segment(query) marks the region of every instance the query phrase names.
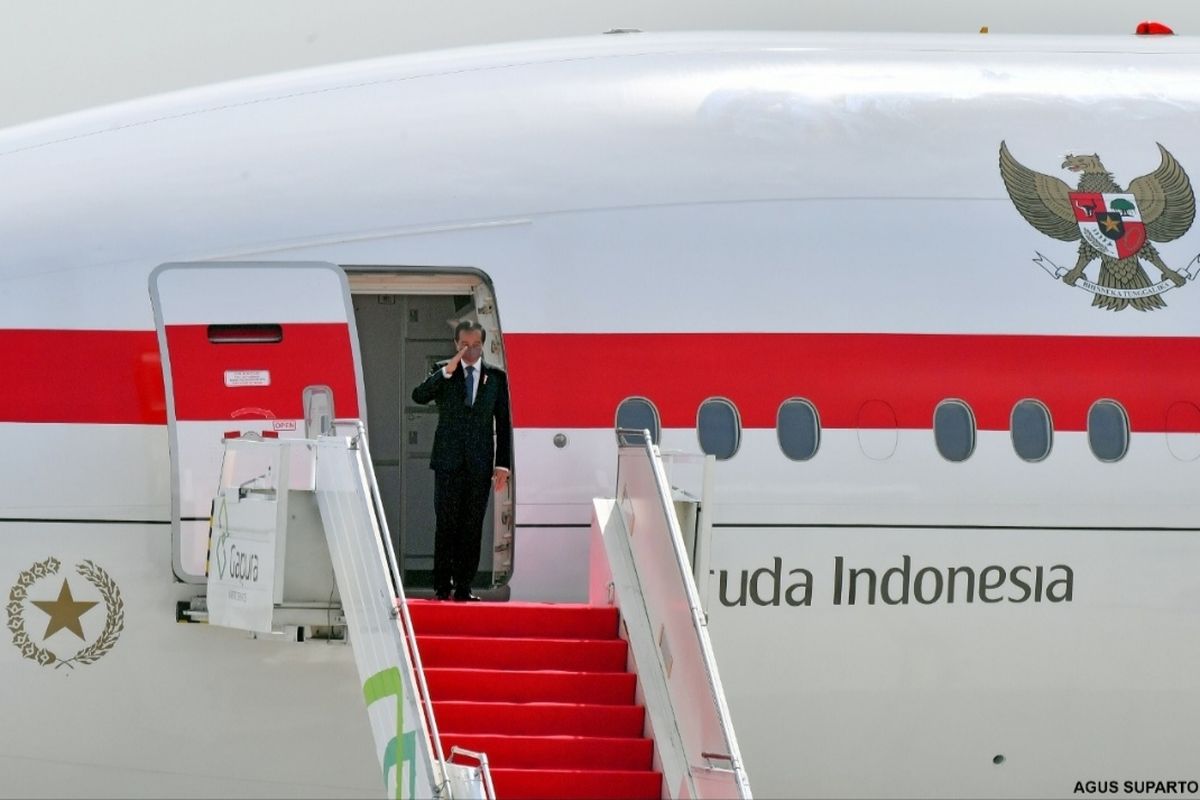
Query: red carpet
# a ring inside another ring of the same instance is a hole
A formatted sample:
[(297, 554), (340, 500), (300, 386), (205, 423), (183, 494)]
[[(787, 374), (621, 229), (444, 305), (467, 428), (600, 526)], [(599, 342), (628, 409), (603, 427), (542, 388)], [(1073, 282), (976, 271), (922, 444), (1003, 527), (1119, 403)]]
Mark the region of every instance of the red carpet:
[(635, 703), (636, 676), (626, 671), (627, 644), (617, 636), (617, 609), (560, 604), (504, 603), (461, 603), (413, 600), (409, 604), (446, 755), (454, 745), (488, 755), (498, 800), (546, 798), (660, 800), (662, 775), (652, 768), (653, 742), (643, 736), (645, 710)]

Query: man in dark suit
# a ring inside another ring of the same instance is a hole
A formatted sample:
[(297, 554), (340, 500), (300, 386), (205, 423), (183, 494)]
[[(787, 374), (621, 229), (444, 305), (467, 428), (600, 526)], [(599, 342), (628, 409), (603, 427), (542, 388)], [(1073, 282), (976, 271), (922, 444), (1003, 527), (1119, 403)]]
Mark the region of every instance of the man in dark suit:
[(455, 601), (479, 600), (470, 590), (479, 564), (483, 522), (491, 485), (500, 493), (506, 488), (511, 468), (511, 423), (506, 372), (481, 361), (486, 332), (478, 322), (462, 321), (455, 328), (456, 355), (432, 372), (412, 393), (413, 401), (420, 404), (437, 401), (438, 419), (430, 465), (435, 472), (435, 507), (434, 588), (438, 599), (449, 599), (452, 591)]

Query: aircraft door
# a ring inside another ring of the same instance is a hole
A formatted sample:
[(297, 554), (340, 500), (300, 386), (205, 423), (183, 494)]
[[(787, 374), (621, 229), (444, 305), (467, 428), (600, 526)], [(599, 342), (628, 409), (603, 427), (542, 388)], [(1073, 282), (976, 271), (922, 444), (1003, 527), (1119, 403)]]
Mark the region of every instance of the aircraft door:
[[(492, 568), (495, 582), (502, 583), (511, 575), (513, 566), (514, 517), (513, 513), (515, 478), (503, 493), (494, 496), (494, 504), (490, 511), (485, 530), (491, 530)], [(480, 283), (473, 290), (476, 318), (486, 329), (495, 333), (501, 330), (494, 297), (488, 284)], [(502, 368), (507, 367), (502, 337), (495, 335), (487, 343), (488, 361)]]
[(165, 263), (151, 272), (150, 285), (166, 389), (172, 480), (173, 568), (176, 576), (185, 582), (202, 583), (205, 577), (211, 504), (219, 482), (224, 433), (234, 431), (302, 438), (305, 434), (303, 395), (306, 386), (328, 386), (332, 392), (334, 412), (339, 418), (365, 418), (357, 335), (345, 272), (333, 264), (314, 262), (221, 263)]

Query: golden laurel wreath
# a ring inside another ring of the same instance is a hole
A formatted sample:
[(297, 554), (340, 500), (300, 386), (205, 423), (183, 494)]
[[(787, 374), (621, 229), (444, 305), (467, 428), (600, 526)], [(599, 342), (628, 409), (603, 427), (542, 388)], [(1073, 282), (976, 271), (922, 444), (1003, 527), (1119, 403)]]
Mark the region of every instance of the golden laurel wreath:
[(76, 664), (91, 664), (108, 653), (112, 649), (124, 627), (124, 607), (118, 586), (106, 572), (89, 559), (77, 564), (76, 571), (99, 591), (104, 600), (107, 612), (105, 626), (96, 640), (80, 650), (73, 656), (64, 660), (48, 649), (35, 644), (26, 633), (23, 616), (24, 604), (30, 587), (39, 580), (57, 573), (62, 564), (54, 557), (36, 563), (19, 575), (16, 585), (11, 589), (7, 609), (9, 630), (13, 633), (12, 641), (20, 650), (23, 657), (31, 659), (44, 666), (55, 663), (57, 669), (65, 665), (73, 669)]

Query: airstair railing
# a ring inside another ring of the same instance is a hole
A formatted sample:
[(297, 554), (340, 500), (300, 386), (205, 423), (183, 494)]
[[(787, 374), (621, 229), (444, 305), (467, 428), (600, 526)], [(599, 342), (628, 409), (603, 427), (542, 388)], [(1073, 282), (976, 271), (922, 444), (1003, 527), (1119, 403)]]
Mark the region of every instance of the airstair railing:
[[(444, 755), (439, 732), (419, 650), (415, 631), (408, 608), (401, 575), (370, 454), (365, 427), (361, 419), (335, 420), (337, 426), (346, 425), (354, 427), (353, 448), (358, 454), (359, 460), (367, 479), (392, 580), (392, 588), (397, 616), (400, 620), (402, 632), (412, 658), (420, 702), (424, 712), (421, 723), (424, 733), (433, 745), (434, 754), (439, 766), (439, 797), (443, 794), (449, 785), (447, 763)], [(484, 772), (485, 780), (490, 786), (491, 776), (486, 772), (486, 760), (480, 765)]]
[(451, 747), (450, 761), (454, 762), (457, 757), (461, 756), (473, 759), (477, 762), (482, 781), (483, 795), (482, 800), (496, 800), (495, 792), (489, 767), (487, 755), (484, 753), (470, 750), (456, 746)]
[[(702, 605), (702, 611), (707, 619), (707, 594), (712, 530), (711, 521), (711, 504), (704, 500), (713, 498), (713, 488), (715, 456), (679, 450), (667, 450), (660, 447), (659, 453), (677, 511), (683, 506), (694, 506), (693, 517), (676, 516), (683, 535), (685, 553), (690, 550), (689, 558), (695, 583)], [(686, 521), (694, 527), (690, 532), (682, 527)], [(698, 465), (700, 474), (695, 474)]]
[[(675, 511), (671, 490), (658, 446), (654, 444), (649, 431), (618, 429), (619, 454), (618, 458), (617, 503), (628, 523), (631, 542), (639, 537), (632, 535), (635, 520), (630, 502), (632, 482), (637, 481), (632, 492), (652, 488), (652, 496), (632, 498), (657, 505), (657, 519), (667, 523), (666, 537), (672, 550), (680, 587), (684, 594), (701, 662), (701, 667), (711, 699), (722, 750), (718, 752), (702, 745), (699, 731), (680, 729), (691, 767), (711, 773), (728, 773), (734, 784), (724, 791), (733, 790), (739, 798), (751, 798), (750, 785), (741, 757), (726, 700), (707, 632), (707, 618), (702, 606)], [(681, 698), (679, 706), (686, 707), (686, 699)], [(701, 502), (711, 502), (711, 497), (705, 496)], [(729, 766), (718, 766), (713, 762), (723, 762)], [(629, 472), (636, 473), (631, 481)]]
[[(433, 705), (363, 425), (359, 420), (340, 420), (340, 430), (328, 423), (310, 439), (265, 439), (261, 436), (227, 437), (222, 465), (219, 501), (213, 517), (215, 568), (208, 571), (207, 618), (211, 624), (269, 634), (277, 627), (279, 609), (304, 602), (313, 581), (302, 568), (289, 585), (286, 572), (289, 531), (304, 548), (316, 534), (325, 539), (338, 588), (385, 783), (389, 787), (394, 769), (396, 798), (431, 795), (440, 800), (484, 800), (480, 771), (462, 764), (447, 764)], [(254, 561), (253, 578), (226, 566), (235, 547), (241, 558)], [(288, 499), (293, 492), (314, 494), (313, 499), (289, 508)], [(250, 452), (261, 450), (254, 458), (234, 459), (234, 450)], [(394, 717), (390, 705), (375, 702), (393, 696), (396, 700)], [(286, 584), (297, 593), (283, 605)], [(319, 589), (327, 593), (329, 584), (318, 580)], [(407, 782), (404, 767), (410, 764)]]

